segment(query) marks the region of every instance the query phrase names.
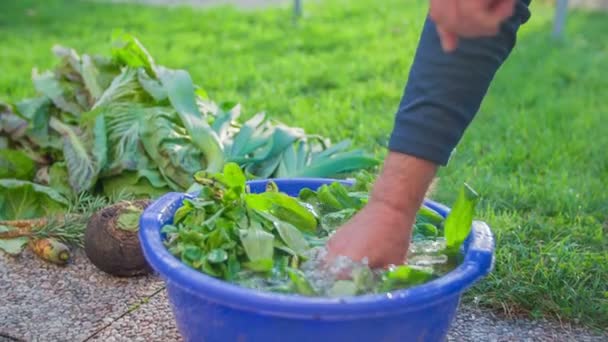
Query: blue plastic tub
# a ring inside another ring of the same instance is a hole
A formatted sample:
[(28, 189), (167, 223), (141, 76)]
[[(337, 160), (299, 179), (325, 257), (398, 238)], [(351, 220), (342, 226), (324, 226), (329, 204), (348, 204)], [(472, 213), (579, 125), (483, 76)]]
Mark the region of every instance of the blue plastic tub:
[[(173, 214), (187, 194), (168, 193), (149, 206), (141, 218), (140, 241), (147, 260), (166, 282), (169, 299), (179, 331), (186, 341), (257, 341), (261, 342), (280, 341), (294, 342), (305, 341), (357, 342), (374, 341), (443, 341), (454, 318), (462, 293), (492, 270), (494, 259), (494, 240), (489, 227), (482, 222), (475, 222), (471, 233), (463, 247), (464, 259), (462, 264), (444, 276), (425, 284), (386, 294), (368, 295), (338, 299), (328, 298), (314, 298), (257, 291), (222, 281), (206, 275), (183, 264), (164, 247), (160, 230), (163, 225), (171, 222)], [(294, 196), (304, 187), (314, 189), (333, 180), (327, 179), (274, 179), (280, 190)], [(428, 200), (424, 204), (446, 216), (449, 209), (441, 204)], [(251, 192), (263, 192), (267, 181), (250, 181)]]

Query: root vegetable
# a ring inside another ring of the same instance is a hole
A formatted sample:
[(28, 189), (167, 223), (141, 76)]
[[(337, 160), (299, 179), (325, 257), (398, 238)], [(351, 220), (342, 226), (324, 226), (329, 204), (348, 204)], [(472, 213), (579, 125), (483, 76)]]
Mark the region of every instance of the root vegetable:
[(42, 259), (49, 262), (60, 265), (64, 265), (67, 264), (70, 258), (70, 251), (68, 247), (64, 244), (55, 239), (51, 238), (40, 239), (30, 240), (29, 246), (36, 255)]
[(145, 208), (151, 202), (147, 200), (138, 200), (136, 201), (125, 201), (114, 204), (99, 211), (92, 216), (87, 225), (84, 244), (85, 252), (90, 261), (99, 269), (111, 275), (126, 277), (148, 274), (151, 270), (144, 257), (140, 245), (138, 236), (139, 224), (139, 217)]

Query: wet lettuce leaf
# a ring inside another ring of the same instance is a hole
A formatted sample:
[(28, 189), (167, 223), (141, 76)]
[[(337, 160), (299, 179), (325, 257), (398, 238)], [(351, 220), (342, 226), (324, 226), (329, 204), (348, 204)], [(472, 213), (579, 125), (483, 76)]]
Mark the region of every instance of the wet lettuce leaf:
[(459, 191), (458, 196), (445, 221), (444, 227), (446, 243), (447, 247), (452, 253), (456, 253), (468, 236), (471, 230), (475, 208), (479, 200), (479, 196), (468, 184), (464, 184)]
[(250, 262), (248, 266), (257, 271), (268, 271), (272, 268), (274, 249), (274, 235), (262, 229), (261, 225), (253, 223), (248, 229), (241, 229), (239, 232), (240, 239)]
[(279, 219), (289, 223), (303, 231), (312, 232), (316, 230), (318, 222), (312, 212), (298, 202), (295, 198), (280, 192), (265, 192), (257, 194), (247, 194), (245, 198), (248, 206), (254, 209), (271, 214)]
[(405, 288), (425, 283), (433, 279), (434, 277), (432, 270), (417, 268), (407, 265), (401, 265), (389, 269), (383, 276), (383, 280), (380, 286), (380, 291), (385, 292), (392, 291), (392, 290)]

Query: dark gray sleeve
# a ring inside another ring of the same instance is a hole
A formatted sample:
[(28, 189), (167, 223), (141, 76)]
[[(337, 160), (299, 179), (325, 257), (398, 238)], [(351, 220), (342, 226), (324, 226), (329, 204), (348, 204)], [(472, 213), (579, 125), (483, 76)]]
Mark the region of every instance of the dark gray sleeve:
[(389, 150), (409, 154), (445, 166), (453, 150), (460, 140), (466, 129), (475, 116), (495, 74), (515, 46), (517, 31), (530, 17), (529, 6), (530, 0), (517, 0), (516, 10), (511, 18), (503, 24), (498, 35), (490, 38), (460, 39), (457, 50), (451, 53), (443, 53), (433, 20), (427, 17), (401, 102), (395, 118), (394, 128), (389, 141)]

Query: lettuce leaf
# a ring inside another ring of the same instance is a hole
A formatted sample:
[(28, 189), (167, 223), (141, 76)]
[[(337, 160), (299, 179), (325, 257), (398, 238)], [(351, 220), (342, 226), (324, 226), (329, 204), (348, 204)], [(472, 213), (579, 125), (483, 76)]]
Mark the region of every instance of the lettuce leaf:
[(66, 198), (57, 191), (52, 188), (27, 181), (12, 179), (0, 179), (0, 220), (9, 220), (37, 218), (63, 212), (69, 204)]
[(35, 165), (34, 161), (30, 159), (28, 155), (21, 151), (8, 149), (0, 149), (0, 178), (12, 178), (26, 180), (32, 180), (35, 174)]

